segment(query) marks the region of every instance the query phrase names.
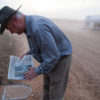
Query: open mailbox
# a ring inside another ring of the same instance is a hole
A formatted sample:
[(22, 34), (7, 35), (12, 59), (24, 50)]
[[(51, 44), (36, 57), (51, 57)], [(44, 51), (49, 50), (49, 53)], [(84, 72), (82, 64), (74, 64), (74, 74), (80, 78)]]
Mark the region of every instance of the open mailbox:
[(24, 100), (28, 98), (32, 93), (32, 88), (30, 86), (26, 85), (7, 85), (5, 86), (4, 86), (1, 100)]

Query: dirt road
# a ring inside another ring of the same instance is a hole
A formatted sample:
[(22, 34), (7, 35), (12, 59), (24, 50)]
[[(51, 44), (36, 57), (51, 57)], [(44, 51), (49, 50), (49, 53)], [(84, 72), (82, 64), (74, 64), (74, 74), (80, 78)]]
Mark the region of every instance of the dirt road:
[[(59, 20), (53, 20), (63, 31), (68, 37), (72, 43), (73, 49), (73, 58), (70, 73), (68, 86), (67, 90), (65, 94), (65, 100), (100, 100), (100, 30), (92, 31), (84, 27), (84, 23), (81, 21), (77, 21)], [(0, 60), (2, 60), (2, 62), (0, 62), (2, 66), (1, 66), (2, 68), (5, 64), (3, 59), (5, 58), (6, 63), (7, 62), (6, 67), (8, 64), (8, 56), (12, 54), (20, 56), (21, 55), (28, 50), (28, 46), (27, 41), (24, 35), (22, 35), (22, 37), (14, 35), (14, 36), (9, 35), (9, 40), (8, 38), (6, 39), (3, 35), (3, 41), (0, 40), (0, 44), (3, 43), (8, 39), (8, 43), (5, 43), (5, 48), (4, 50), (4, 46), (0, 45), (0, 51), (1, 55), (3, 53), (2, 57), (0, 57)], [(32, 86), (33, 90), (34, 96), (30, 96), (27, 100), (40, 100), (42, 93), (42, 84), (43, 84), (42, 80), (42, 76), (43, 75), (39, 76), (32, 81), (30, 82), (22, 82)], [(39, 63), (35, 61), (35, 66), (39, 65)], [(14, 47), (12, 50), (10, 49), (13, 47)], [(14, 41), (14, 43), (10, 42), (13, 41)], [(12, 36), (12, 40), (11, 38)], [(7, 60), (6, 58), (7, 56)], [(6, 34), (5, 35), (6, 37)]]
[[(64, 100), (96, 100), (100, 100), (100, 38), (99, 40), (100, 34), (100, 30), (92, 31), (84, 27), (84, 23), (79, 21), (69, 21), (63, 22), (65, 21), (60, 22), (60, 20), (58, 23), (61, 28), (62, 28), (65, 33), (70, 39), (72, 43), (73, 49), (73, 59), (72, 63), (70, 76), (69, 80), (69, 84), (66, 96), (65, 95), (66, 99)], [(65, 23), (64, 25), (62, 24)]]

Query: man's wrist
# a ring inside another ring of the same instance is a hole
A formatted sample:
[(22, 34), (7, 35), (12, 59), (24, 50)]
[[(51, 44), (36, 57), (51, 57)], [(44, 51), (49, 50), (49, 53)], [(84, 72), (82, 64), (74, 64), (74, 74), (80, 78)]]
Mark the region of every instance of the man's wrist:
[(43, 73), (39, 66), (36, 68), (35, 69), (35, 73), (39, 75), (39, 74), (43, 74)]

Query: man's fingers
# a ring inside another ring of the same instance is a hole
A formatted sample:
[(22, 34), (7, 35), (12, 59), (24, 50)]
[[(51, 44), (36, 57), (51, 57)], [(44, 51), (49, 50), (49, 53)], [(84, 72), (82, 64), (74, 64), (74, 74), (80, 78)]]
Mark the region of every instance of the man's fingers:
[(28, 72), (25, 72), (24, 77), (25, 80), (31, 80), (32, 78), (31, 72), (29, 71), (33, 68), (30, 66), (28, 68)]
[(23, 55), (19, 58), (22, 59), (24, 55)]
[(24, 77), (25, 79), (30, 77), (32, 75), (28, 72), (27, 71), (24, 75)]
[(30, 75), (28, 75), (24, 77), (25, 79), (26, 80), (32, 81), (30, 80), (32, 80), (32, 76)]
[(28, 70), (29, 68), (29, 71), (27, 72), (25, 72), (24, 77), (25, 80), (29, 80), (30, 81), (35, 77), (38, 75), (35, 73), (35, 68), (33, 68), (29, 66)]
[(26, 77), (23, 78), (26, 80), (30, 80), (30, 76)]

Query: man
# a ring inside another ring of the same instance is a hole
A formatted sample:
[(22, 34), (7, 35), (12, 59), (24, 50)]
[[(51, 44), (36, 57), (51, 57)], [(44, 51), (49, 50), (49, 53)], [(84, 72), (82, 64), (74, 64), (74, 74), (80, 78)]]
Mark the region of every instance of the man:
[(26, 16), (18, 11), (20, 7), (16, 10), (13, 9), (9, 7), (5, 6), (0, 11), (0, 19), (1, 27), (0, 32), (2, 35), (6, 27), (13, 35), (15, 33), (19, 35), (23, 33), (23, 32), (26, 34), (28, 41), (30, 49), (31, 50), (26, 53), (23, 55), (32, 54), (35, 59), (40, 62), (40, 65), (35, 68), (30, 69), (29, 71), (24, 74), (24, 78), (27, 80), (31, 80), (37, 76), (41, 74), (43, 74), (44, 83), (43, 87), (43, 100), (62, 100), (64, 96), (65, 90), (67, 86), (69, 70), (70, 68), (72, 51), (72, 47), (70, 42), (60, 29), (50, 20), (44, 17), (35, 15), (31, 16)]

